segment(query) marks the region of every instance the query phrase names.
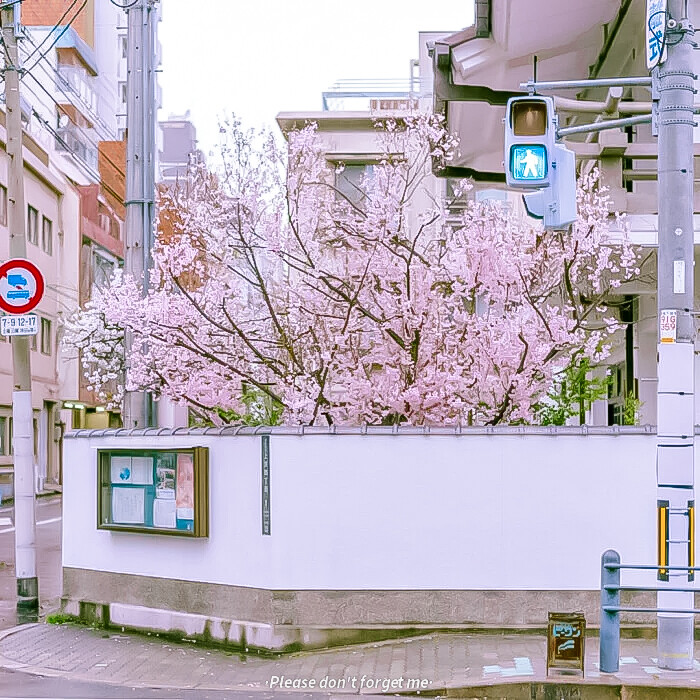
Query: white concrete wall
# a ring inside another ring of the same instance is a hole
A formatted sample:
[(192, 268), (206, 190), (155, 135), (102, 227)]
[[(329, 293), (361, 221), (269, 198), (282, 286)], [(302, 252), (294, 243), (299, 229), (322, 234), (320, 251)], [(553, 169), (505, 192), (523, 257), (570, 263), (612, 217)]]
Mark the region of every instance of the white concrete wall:
[[(66, 438), (64, 445), (64, 497), (63, 566), (273, 589), (561, 589), (598, 589), (601, 552), (615, 547), (626, 562), (655, 562), (655, 436), (651, 434), (583, 436), (509, 435), (429, 436), (351, 435), (271, 436), (271, 536), (261, 535), (261, 440), (260, 436), (219, 437), (185, 434), (178, 436)], [(210, 536), (204, 540), (96, 530), (96, 448), (188, 447), (197, 445), (210, 448)]]

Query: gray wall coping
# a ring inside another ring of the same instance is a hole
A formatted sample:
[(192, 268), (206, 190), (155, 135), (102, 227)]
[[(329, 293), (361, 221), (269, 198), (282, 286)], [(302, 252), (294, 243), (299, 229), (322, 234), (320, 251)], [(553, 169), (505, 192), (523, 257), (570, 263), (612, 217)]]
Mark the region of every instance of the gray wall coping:
[[(587, 436), (656, 435), (655, 425), (631, 426), (487, 426), (437, 425), (415, 426), (259, 426), (238, 426), (228, 425), (220, 427), (194, 428), (182, 427), (177, 428), (105, 429), (82, 429), (66, 432), (64, 439), (91, 438), (113, 438), (143, 436), (248, 436), (269, 435), (294, 436), (335, 435), (391, 436), (402, 435), (449, 436), (503, 435), (544, 436)], [(695, 426), (695, 435), (700, 434), (700, 426)]]

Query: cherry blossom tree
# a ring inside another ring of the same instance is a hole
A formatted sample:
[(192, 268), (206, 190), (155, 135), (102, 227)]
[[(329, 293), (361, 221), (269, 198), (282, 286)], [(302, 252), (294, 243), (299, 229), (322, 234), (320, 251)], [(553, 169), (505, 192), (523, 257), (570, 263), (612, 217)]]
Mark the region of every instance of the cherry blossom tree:
[(431, 157), (449, 161), (457, 145), (436, 116), (423, 115), (376, 123), (380, 156), (353, 193), (337, 188), (335, 179), (344, 166), (327, 162), (322, 141), (313, 125), (290, 134), (286, 150), (279, 149), (271, 135), (243, 131), (238, 122), (229, 123), (218, 175), (199, 170), (183, 188), (164, 194), (160, 210), (160, 234), (146, 296), (142, 298), (139, 282), (122, 274), (73, 320), (66, 336), (66, 344), (80, 347), (91, 363), (91, 382), (98, 388), (104, 379), (113, 378), (123, 357), (106, 346), (120, 333), (133, 333), (135, 349), (124, 368), (126, 389), (146, 389), (184, 403), (214, 421), (236, 420), (253, 409), (291, 424), (492, 423), (533, 421), (533, 408), (551, 387), (553, 373), (577, 358), (596, 364), (606, 357), (618, 321), (606, 309), (605, 300), (617, 287), (639, 275), (639, 259), (624, 235), (612, 241), (607, 197), (595, 171), (581, 178), (578, 191), (579, 218), (569, 231), (550, 231), (499, 202), (479, 202), (468, 197), (469, 183), (461, 184), (467, 203), (459, 217), (450, 214), (429, 171)]

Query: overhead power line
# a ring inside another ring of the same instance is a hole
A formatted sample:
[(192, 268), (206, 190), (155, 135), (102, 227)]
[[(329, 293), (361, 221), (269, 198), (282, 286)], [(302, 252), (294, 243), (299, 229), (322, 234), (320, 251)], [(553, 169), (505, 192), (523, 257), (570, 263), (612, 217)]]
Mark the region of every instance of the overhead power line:
[[(37, 62), (46, 76), (67, 99), (72, 105), (76, 95), (82, 103), (97, 119), (90, 119), (101, 126), (104, 134), (109, 134), (103, 138), (106, 140), (112, 140), (112, 134), (109, 128), (99, 116), (95, 114), (89, 104), (80, 96), (76, 92), (59, 70), (53, 64), (47, 56), (43, 56), (43, 61)], [(24, 38), (35, 47), (37, 46), (31, 37), (30, 33), (25, 31)], [(72, 93), (70, 96), (63, 85), (68, 86)]]
[(52, 29), (44, 38), (39, 45), (31, 55), (27, 57), (26, 61), (29, 61), (33, 57), (36, 52), (38, 52), (45, 42), (49, 39), (53, 32), (59, 28), (66, 17), (77, 3), (80, 0), (74, 0), (71, 4), (65, 11), (59, 19)]
[[(68, 22), (58, 34), (51, 43), (40, 56), (40, 58), (36, 60), (32, 67), (27, 69), (31, 71), (36, 65), (58, 42), (61, 38), (68, 30), (72, 24), (85, 7), (87, 4), (88, 0), (83, 0), (82, 4), (73, 17)], [(57, 24), (47, 36), (44, 41), (61, 25)], [(33, 52), (31, 56), (27, 59), (27, 63), (35, 53)], [(77, 0), (73, 0), (71, 7), (77, 2)], [(43, 43), (43, 40), (40, 45), (40, 47)]]

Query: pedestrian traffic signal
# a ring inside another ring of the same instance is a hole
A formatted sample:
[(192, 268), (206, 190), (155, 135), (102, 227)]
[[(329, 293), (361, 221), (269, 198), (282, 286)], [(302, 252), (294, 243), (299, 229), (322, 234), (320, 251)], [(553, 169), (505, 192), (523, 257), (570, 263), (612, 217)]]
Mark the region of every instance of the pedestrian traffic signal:
[(545, 228), (558, 229), (565, 228), (576, 219), (576, 187), (575, 154), (557, 141), (558, 119), (554, 109), (554, 100), (549, 97), (531, 95), (511, 98), (507, 101), (504, 162), (507, 185), (513, 188), (535, 191), (522, 195), (529, 215), (543, 219)]
[(540, 181), (546, 178), (547, 170), (547, 151), (545, 147), (540, 145), (514, 145), (511, 149), (511, 170), (513, 179), (522, 182)]
[(528, 96), (508, 99), (506, 116), (505, 161), (507, 183), (510, 187), (533, 189), (551, 184), (551, 166), (550, 161), (556, 139), (556, 117), (552, 97)]

